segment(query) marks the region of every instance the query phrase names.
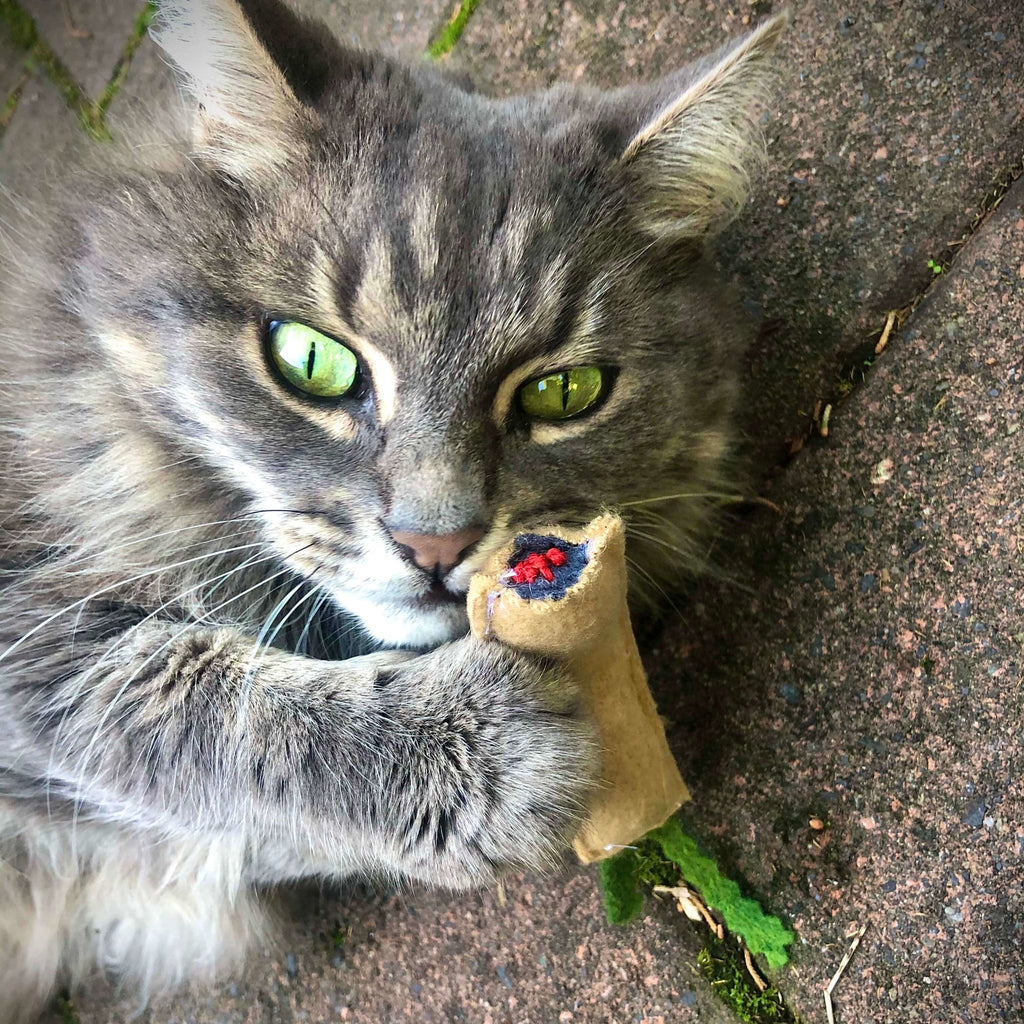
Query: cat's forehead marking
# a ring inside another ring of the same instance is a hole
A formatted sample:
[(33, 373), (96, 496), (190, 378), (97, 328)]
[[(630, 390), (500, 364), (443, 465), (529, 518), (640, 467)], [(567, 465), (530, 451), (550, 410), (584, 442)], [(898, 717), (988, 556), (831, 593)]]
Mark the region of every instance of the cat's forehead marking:
[(557, 319), (562, 310), (565, 287), (569, 271), (569, 262), (563, 255), (558, 255), (549, 262), (540, 276), (535, 289), (535, 302), (531, 313), (534, 330), (541, 334), (547, 335), (554, 331)]
[[(343, 316), (337, 301), (334, 281), (327, 255), (320, 251), (314, 264), (312, 277), (315, 300), (324, 327), (347, 343), (366, 364), (373, 382), (376, 415), (380, 425), (385, 425), (394, 415), (397, 385), (397, 375), (393, 364), (383, 352), (361, 335), (355, 332)], [(368, 314), (374, 318), (368, 322), (381, 326), (391, 314), (387, 307), (382, 304), (385, 295), (379, 291), (374, 294), (368, 293), (360, 306), (360, 298), (367, 287), (365, 274), (355, 299), (357, 315)], [(377, 245), (372, 247), (376, 263), (373, 269), (374, 278), (390, 281), (390, 257), (386, 249)]]
[[(492, 419), (497, 427), (502, 428), (509, 414), (518, 388), (528, 381), (545, 373), (578, 366), (601, 364), (608, 358), (599, 345), (598, 332), (604, 321), (600, 299), (602, 292), (591, 285), (586, 293), (565, 340), (558, 348), (523, 363), (506, 376), (499, 386), (492, 405)], [(539, 327), (544, 332), (550, 332), (562, 307), (561, 292), (567, 273), (567, 265), (550, 266), (546, 280), (542, 283), (532, 315), (532, 327)]]
[(492, 237), (492, 252), (488, 254), (492, 282), (498, 284), (518, 274), (525, 263), (530, 242), (550, 229), (554, 218), (551, 210), (543, 207), (538, 207), (526, 201), (519, 195), (509, 199), (500, 227)]
[(369, 240), (364, 251), (361, 277), (352, 305), (353, 319), (366, 327), (367, 331), (386, 337), (391, 326), (395, 310), (399, 307), (399, 300), (394, 287), (393, 262), (390, 242), (383, 234), (375, 233)]
[(438, 200), (434, 193), (427, 189), (417, 189), (413, 191), (408, 223), (410, 245), (420, 280), (424, 282), (430, 282), (435, 275), (439, 261), (440, 252), (437, 234)]

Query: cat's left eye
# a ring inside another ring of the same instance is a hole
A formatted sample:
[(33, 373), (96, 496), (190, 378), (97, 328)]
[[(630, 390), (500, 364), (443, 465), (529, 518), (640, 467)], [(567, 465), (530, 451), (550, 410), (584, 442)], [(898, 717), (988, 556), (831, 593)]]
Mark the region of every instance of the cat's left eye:
[(267, 328), (267, 346), (272, 362), (284, 380), (301, 391), (320, 398), (335, 398), (344, 396), (354, 389), (359, 369), (357, 356), (343, 344), (311, 327), (295, 321), (272, 321)]

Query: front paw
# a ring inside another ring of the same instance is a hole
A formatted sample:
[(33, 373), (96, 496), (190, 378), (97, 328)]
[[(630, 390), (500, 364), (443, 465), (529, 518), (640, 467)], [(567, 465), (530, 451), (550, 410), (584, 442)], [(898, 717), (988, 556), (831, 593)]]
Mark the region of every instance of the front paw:
[(600, 768), (596, 731), (583, 711), (576, 688), (551, 661), (468, 636), (398, 668), (409, 704), (403, 715), (418, 748), (408, 750), (408, 785), (395, 794), (398, 830), (397, 866), (405, 875), (456, 888), (485, 883), (508, 870), (557, 864), (585, 816)]

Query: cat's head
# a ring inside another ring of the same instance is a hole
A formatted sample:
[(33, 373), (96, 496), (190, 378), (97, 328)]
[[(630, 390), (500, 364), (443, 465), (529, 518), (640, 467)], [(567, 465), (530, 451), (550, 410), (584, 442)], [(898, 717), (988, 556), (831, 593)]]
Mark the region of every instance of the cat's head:
[(82, 219), (76, 301), (108, 364), (150, 428), (193, 455), (263, 521), (268, 543), (385, 642), (428, 646), (465, 630), (464, 595), (471, 571), (518, 530), (556, 522), (581, 522), (605, 507), (631, 513), (636, 570), (657, 578), (691, 567), (721, 479), (735, 390), (734, 361), (747, 331), (701, 261), (702, 242), (740, 208), (758, 151), (756, 123), (780, 19), (710, 59), (654, 83), (606, 92), (571, 86), (504, 100), (485, 99), (434, 71), (347, 49), (273, 0), (170, 0), (161, 6), (157, 38), (181, 70), (195, 113), (185, 157), (108, 177)]

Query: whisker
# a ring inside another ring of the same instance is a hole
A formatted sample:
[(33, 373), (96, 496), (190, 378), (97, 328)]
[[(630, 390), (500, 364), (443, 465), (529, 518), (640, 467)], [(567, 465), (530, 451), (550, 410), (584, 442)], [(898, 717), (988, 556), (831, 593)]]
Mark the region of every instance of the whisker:
[(118, 636), (117, 640), (81, 675), (72, 694), (65, 697), (67, 705), (54, 733), (54, 738), (51, 744), (50, 769), (51, 776), (57, 748), (69, 713), (74, 703), (79, 700), (90, 678), (98, 672), (129, 637), (167, 608), (187, 595), (217, 582), (221, 581), (211, 594), (232, 576), (254, 565), (276, 560), (276, 555), (271, 554), (260, 558), (251, 558), (211, 579), (205, 579), (192, 586), (177, 592), (135, 624)]
[[(142, 544), (150, 544), (154, 541), (191, 531), (211, 528), (240, 522), (258, 515), (280, 513), (304, 515), (325, 515), (318, 510), (278, 509), (253, 509), (222, 519), (203, 522), (149, 534), (142, 534), (129, 540), (113, 546), (86, 550), (68, 561), (79, 561), (89, 557), (107, 556), (116, 552)], [(61, 569), (69, 575), (85, 575), (109, 571), (102, 567), (74, 571)], [(205, 543), (201, 538), (196, 544)], [(32, 572), (37, 570), (30, 569), (26, 572)]]
[[(648, 584), (660, 594), (674, 612), (680, 613), (679, 607), (661, 584), (656, 579), (653, 575), (641, 566), (633, 559), (627, 555), (626, 560), (627, 566), (630, 571), (637, 574)], [(653, 604), (650, 598), (645, 595), (646, 599)]]
[(296, 654), (306, 654), (310, 631), (314, 621), (329, 598), (328, 594), (321, 590), (316, 590), (316, 599), (307, 614), (304, 627), (294, 646)]
[(156, 568), (113, 583), (94, 591), (85, 597), (75, 601), (53, 613), (23, 635), (0, 654), (0, 663), (4, 660), (35, 634), (60, 617), (73, 609), (85, 604), (97, 597), (133, 583), (187, 565), (228, 554), (261, 546), (255, 542), (220, 551), (190, 558)]
[(627, 537), (631, 536), (639, 538), (660, 546), (677, 555), (682, 559), (687, 561), (692, 557), (692, 553), (687, 551), (683, 548), (655, 535), (651, 533), (640, 530), (635, 527), (627, 528)]
[(617, 502), (617, 507), (623, 508), (641, 506), (665, 501), (689, 499), (698, 500), (718, 500), (726, 504), (739, 504), (752, 500), (741, 494), (707, 491), (696, 491), (694, 492), (683, 492), (621, 502)]
[[(293, 606), (289, 606), (293, 596), (309, 584), (308, 578), (302, 578), (278, 603), (266, 618), (254, 644), (254, 655), (251, 663), (246, 672), (244, 686), (250, 686), (257, 671), (262, 664), (266, 650), (270, 648), (290, 615), (306, 601), (311, 599), (318, 591), (313, 589), (299, 599)], [(320, 569), (322, 562), (310, 574), (310, 578)], [(280, 621), (273, 625), (280, 615)], [(273, 626), (273, 633), (269, 632)]]

